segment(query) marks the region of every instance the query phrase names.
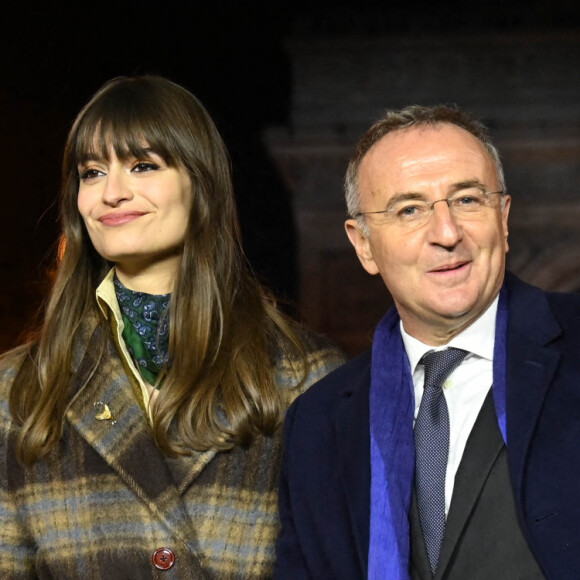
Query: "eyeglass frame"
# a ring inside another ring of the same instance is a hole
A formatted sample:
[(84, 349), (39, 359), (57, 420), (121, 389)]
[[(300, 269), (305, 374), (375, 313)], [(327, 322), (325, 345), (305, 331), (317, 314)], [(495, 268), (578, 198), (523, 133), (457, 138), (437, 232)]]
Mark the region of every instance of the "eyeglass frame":
[[(375, 215), (379, 214), (392, 213), (392, 207), (384, 210), (364, 212), (358, 212), (350, 217), (356, 219), (368, 215)], [(433, 201), (428, 209), (428, 213), (429, 217), (433, 214), (435, 204), (439, 202), (445, 202), (449, 210), (452, 211), (449, 205), (449, 201), (454, 197), (453, 195), (447, 198), (441, 198)], [(497, 194), (501, 196), (505, 196), (506, 192), (505, 190), (499, 190), (497, 191), (485, 191), (481, 193), (486, 196)], [(460, 198), (461, 194), (456, 197)], [(458, 191), (457, 193), (459, 194), (462, 192)]]

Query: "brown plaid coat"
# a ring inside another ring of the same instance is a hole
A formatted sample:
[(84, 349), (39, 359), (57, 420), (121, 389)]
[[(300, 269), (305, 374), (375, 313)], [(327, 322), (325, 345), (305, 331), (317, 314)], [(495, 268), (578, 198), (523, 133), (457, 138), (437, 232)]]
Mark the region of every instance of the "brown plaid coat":
[[(0, 359), (0, 578), (4, 580), (25, 578), (88, 579), (260, 579), (272, 576), (275, 538), (278, 532), (277, 483), (281, 449), (281, 436), (258, 437), (248, 449), (236, 448), (228, 452), (203, 452), (177, 459), (167, 459), (154, 444), (148, 420), (137, 401), (114, 342), (110, 341), (106, 357), (95, 375), (87, 376), (93, 362), (95, 336), (94, 325), (90, 326), (75, 349), (75, 371), (71, 379), (75, 395), (66, 414), (64, 434), (60, 445), (31, 468), (21, 468), (14, 456), (14, 439), (17, 427), (12, 422), (7, 403), (10, 388), (22, 360), (22, 350), (13, 351)], [(311, 369), (307, 387), (344, 361), (343, 355), (314, 336), (309, 338)], [(280, 389), (291, 388), (297, 381), (297, 370), (290, 359), (281, 359), (277, 367)], [(158, 570), (153, 564), (153, 553), (160, 548), (170, 549), (176, 561), (169, 570)], [(107, 404), (112, 418), (100, 421), (95, 416), (103, 409), (101, 403)]]

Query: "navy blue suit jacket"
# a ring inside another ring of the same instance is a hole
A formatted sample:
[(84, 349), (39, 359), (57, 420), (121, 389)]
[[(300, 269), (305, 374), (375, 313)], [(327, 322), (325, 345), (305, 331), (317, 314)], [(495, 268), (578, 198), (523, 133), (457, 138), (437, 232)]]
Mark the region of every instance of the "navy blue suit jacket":
[[(578, 579), (580, 574), (580, 295), (546, 293), (507, 273), (509, 313), (507, 347), (507, 423), (509, 468), (518, 515), (528, 544), (547, 578), (557, 580)], [(285, 425), (285, 453), (281, 477), (280, 506), (282, 529), (277, 545), (276, 579), (362, 579), (367, 577), (370, 501), (369, 399), (371, 351), (352, 360), (326, 377), (296, 400), (288, 413)]]

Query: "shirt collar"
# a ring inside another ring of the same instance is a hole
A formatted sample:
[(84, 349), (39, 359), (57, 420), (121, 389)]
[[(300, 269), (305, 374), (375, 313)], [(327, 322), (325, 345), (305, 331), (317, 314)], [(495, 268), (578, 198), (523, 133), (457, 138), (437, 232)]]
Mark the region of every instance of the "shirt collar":
[(121, 320), (121, 314), (115, 292), (114, 283), (115, 268), (113, 267), (108, 273), (96, 289), (96, 296), (98, 305), (104, 316), (108, 319), (110, 310), (114, 314), (118, 321)]
[(441, 350), (450, 347), (460, 348), (472, 354), (493, 361), (493, 356), (496, 318), (499, 294), (482, 315), (444, 346), (435, 348), (425, 344), (408, 334), (403, 327), (402, 319), (400, 323), (400, 329), (404, 345), (409, 360), (412, 374), (423, 355), (432, 350)]

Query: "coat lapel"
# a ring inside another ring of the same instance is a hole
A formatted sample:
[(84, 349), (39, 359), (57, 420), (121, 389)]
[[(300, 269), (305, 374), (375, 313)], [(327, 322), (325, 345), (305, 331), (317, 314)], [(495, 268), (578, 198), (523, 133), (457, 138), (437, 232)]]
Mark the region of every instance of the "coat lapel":
[(177, 488), (178, 493), (182, 496), (196, 479), (203, 470), (216, 455), (216, 450), (201, 452), (193, 452), (189, 455), (182, 455), (175, 457), (165, 457), (164, 459), (172, 475), (173, 481)]
[[(149, 424), (141, 408), (137, 403), (134, 393), (112, 340), (107, 341), (103, 358), (99, 361), (98, 372), (92, 373), (95, 362), (95, 354), (99, 349), (101, 331), (97, 328), (73, 378), (73, 384), (76, 394), (66, 414), (66, 418), (70, 424), (119, 476), (156, 517), (162, 520), (171, 533), (188, 547), (193, 553), (197, 552), (196, 536), (165, 458), (154, 443)], [(207, 461), (197, 461), (187, 476), (187, 480), (191, 480), (191, 473), (199, 471)], [(105, 404), (110, 414), (103, 414)]]
[(340, 476), (343, 482), (345, 495), (350, 515), (357, 550), (365, 577), (368, 564), (370, 514), (370, 439), (369, 416), (370, 360), (370, 350), (367, 359), (363, 358), (361, 367), (353, 376), (352, 382), (341, 394), (342, 398), (338, 405), (334, 421), (339, 459)]
[[(561, 332), (559, 325), (553, 316), (543, 292), (508, 275), (509, 300), (510, 304), (507, 345), (506, 401), (507, 411), (507, 435), (511, 476), (516, 496), (520, 490), (525, 468), (525, 458), (541, 409), (545, 396), (554, 376), (560, 357), (558, 349), (552, 343)], [(492, 403), (492, 397), (488, 395), (467, 444), (457, 476), (443, 544), (437, 577), (443, 575), (489, 473), (504, 445)], [(478, 453), (471, 452), (470, 448), (478, 448)]]
[(560, 360), (560, 352), (554, 341), (561, 333), (561, 328), (552, 313), (544, 293), (537, 289), (510, 277), (509, 319), (507, 347), (506, 401), (507, 417), (507, 439), (512, 481), (517, 495), (521, 490), (528, 448), (534, 432), (547, 391), (551, 383)]
[[(548, 388), (552, 380), (560, 358), (557, 348), (549, 344), (562, 332), (551, 312), (543, 292), (520, 281), (508, 274), (507, 282), (510, 293), (510, 304), (507, 349), (507, 429), (511, 476), (516, 490), (520, 490), (525, 465), (524, 458)], [(343, 399), (339, 405), (335, 420), (341, 474), (358, 551), (366, 573), (369, 541), (370, 487), (369, 414), (370, 352), (366, 365), (362, 365), (349, 387), (343, 391)], [(443, 547), (440, 571), (444, 570), (481, 488), (503, 445), (499, 429), (495, 429), (496, 436), (487, 442), (486, 458), (476, 467), (477, 474), (474, 489), (465, 489), (458, 499), (454, 498), (449, 524), (450, 530)]]

